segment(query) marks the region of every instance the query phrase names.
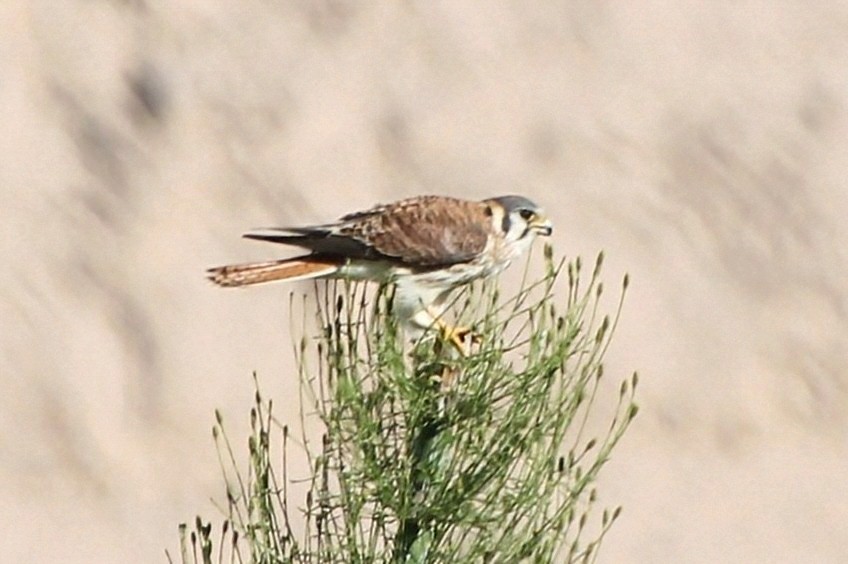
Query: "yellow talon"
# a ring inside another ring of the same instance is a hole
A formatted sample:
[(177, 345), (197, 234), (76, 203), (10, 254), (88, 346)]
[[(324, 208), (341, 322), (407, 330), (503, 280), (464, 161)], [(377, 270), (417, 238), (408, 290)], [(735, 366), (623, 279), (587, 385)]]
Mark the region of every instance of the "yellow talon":
[(481, 341), (481, 337), (470, 328), (466, 327), (455, 327), (442, 322), (439, 327), (441, 335), (444, 340), (449, 342), (455, 347), (458, 352), (464, 356), (468, 354), (468, 346), (465, 341), (469, 340), (473, 344), (479, 344)]

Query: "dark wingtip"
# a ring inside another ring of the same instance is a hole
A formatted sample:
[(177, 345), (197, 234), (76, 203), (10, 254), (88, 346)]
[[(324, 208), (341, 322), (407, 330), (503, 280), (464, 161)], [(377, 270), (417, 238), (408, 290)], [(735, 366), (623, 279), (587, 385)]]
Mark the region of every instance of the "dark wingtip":
[(298, 245), (299, 241), (319, 239), (326, 237), (331, 233), (327, 229), (319, 228), (306, 227), (304, 228), (260, 228), (254, 229), (243, 234), (242, 237), (248, 239)]
[(253, 240), (276, 242), (284, 243), (301, 237), (297, 234), (293, 230), (277, 228), (258, 228), (242, 234), (242, 238)]

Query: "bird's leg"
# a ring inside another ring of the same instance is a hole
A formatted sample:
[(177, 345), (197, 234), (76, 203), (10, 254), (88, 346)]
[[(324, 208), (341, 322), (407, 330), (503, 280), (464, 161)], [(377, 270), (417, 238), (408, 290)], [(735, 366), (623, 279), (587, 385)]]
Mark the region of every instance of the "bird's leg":
[(441, 330), (444, 338), (452, 343), (459, 349), (464, 349), (466, 344), (466, 340), (470, 338), (471, 343), (480, 343), (480, 336), (474, 332), (470, 327), (462, 326), (452, 326), (442, 322)]
[(458, 352), (464, 356), (468, 354), (468, 348), (466, 344), (466, 340), (469, 336), (472, 343), (479, 343), (481, 339), (479, 335), (473, 332), (471, 328), (463, 326), (453, 326), (442, 320), (439, 314), (428, 307), (427, 312), (432, 316), (435, 326), (437, 327), (442, 338), (452, 344)]

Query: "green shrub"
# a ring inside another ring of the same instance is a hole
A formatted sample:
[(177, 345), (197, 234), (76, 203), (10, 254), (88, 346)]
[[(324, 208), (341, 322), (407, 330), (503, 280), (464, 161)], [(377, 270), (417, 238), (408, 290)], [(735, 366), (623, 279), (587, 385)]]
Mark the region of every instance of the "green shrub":
[[(621, 383), (617, 400), (606, 407), (611, 419), (603, 437), (587, 437), (587, 418), (598, 397), (604, 357), (621, 310), (621, 300), (613, 317), (599, 315), (601, 254), (587, 284), (581, 288), (580, 261), (555, 264), (547, 247), (540, 280), (530, 283), (529, 266), (521, 289), (511, 299), (501, 299), (495, 283), (477, 285), (460, 292), (452, 310), (459, 321), (473, 321), (478, 339), (463, 356), (431, 334), (412, 345), (400, 333), (391, 311), (391, 290), (341, 282), (318, 286), (318, 337), (304, 336), (296, 346), (301, 385), (301, 427), (320, 422), (321, 438), (310, 440), (304, 430), (296, 437), (272, 415), (272, 403), (257, 393), (251, 419), (249, 470), (240, 472), (219, 413), (213, 430), (228, 482), (228, 504), (216, 550), (210, 525), (198, 518), (192, 531), (181, 525), (182, 562), (335, 563), (591, 562), (621, 508), (603, 510), (599, 520), (588, 521), (597, 497), (593, 483), (635, 414), (636, 374)], [(304, 451), (312, 471), (298, 498), (293, 499), (297, 483), (287, 472), (292, 448)], [(568, 288), (560, 292), (563, 277)]]

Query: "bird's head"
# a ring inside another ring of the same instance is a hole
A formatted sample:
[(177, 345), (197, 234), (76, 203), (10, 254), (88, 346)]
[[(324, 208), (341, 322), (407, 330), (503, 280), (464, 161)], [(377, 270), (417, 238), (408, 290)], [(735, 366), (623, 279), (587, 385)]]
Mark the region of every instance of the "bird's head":
[(549, 236), (552, 232), (552, 223), (546, 216), (543, 210), (533, 202), (525, 197), (514, 195), (509, 195), (490, 199), (486, 201), (492, 210), (492, 214), (496, 229), (498, 228), (507, 242), (516, 243), (520, 241), (530, 243), (536, 235)]

